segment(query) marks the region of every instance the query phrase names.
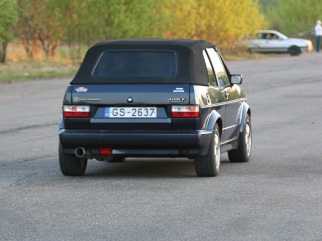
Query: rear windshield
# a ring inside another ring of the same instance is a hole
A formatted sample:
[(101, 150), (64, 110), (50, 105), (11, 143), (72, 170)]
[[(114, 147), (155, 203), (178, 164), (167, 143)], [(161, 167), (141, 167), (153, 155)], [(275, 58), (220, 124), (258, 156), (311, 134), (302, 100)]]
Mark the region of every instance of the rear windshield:
[(177, 66), (176, 53), (169, 51), (113, 51), (109, 52), (102, 54), (93, 72), (93, 77), (118, 77), (122, 78), (143, 77), (172, 77), (176, 75), (177, 70)]

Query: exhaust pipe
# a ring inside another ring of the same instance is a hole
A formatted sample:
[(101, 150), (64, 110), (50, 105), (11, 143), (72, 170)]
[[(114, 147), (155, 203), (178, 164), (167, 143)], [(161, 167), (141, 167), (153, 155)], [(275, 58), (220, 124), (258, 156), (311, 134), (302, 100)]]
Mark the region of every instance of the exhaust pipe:
[(86, 149), (82, 147), (79, 147), (75, 149), (75, 153), (76, 157), (81, 158), (88, 159), (92, 159), (93, 157), (89, 151), (89, 150)]

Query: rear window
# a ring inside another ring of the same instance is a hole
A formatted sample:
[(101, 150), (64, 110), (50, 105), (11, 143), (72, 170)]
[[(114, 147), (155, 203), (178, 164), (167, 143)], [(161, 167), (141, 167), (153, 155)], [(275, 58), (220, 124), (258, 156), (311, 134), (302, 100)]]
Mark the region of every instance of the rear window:
[(93, 72), (93, 77), (118, 77), (122, 78), (143, 77), (171, 77), (176, 75), (177, 70), (177, 66), (176, 53), (169, 51), (113, 51), (109, 52), (106, 52), (102, 54)]

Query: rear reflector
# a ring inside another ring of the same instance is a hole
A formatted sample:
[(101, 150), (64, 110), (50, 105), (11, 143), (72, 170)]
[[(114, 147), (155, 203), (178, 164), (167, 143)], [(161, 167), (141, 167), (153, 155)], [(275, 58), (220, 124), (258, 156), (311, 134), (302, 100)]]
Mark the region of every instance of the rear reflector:
[(111, 155), (112, 153), (112, 148), (107, 147), (103, 147), (101, 148), (100, 149), (100, 155)]
[(199, 110), (199, 106), (172, 106), (172, 117), (175, 118), (198, 118), (200, 114)]
[(63, 116), (69, 118), (89, 118), (90, 116), (90, 107), (88, 106), (63, 106)]

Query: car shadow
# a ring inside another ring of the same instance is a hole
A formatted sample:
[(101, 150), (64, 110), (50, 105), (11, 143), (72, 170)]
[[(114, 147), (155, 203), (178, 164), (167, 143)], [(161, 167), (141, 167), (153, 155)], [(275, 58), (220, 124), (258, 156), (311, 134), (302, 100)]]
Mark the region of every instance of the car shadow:
[[(137, 178), (172, 178), (193, 177), (197, 177), (195, 172), (193, 160), (188, 159), (184, 158), (128, 158), (123, 162), (116, 163), (114, 162), (105, 162), (89, 161), (85, 177), (97, 178), (100, 177), (117, 177), (122, 178), (126, 177)], [(226, 162), (224, 159), (221, 164), (225, 166)]]

